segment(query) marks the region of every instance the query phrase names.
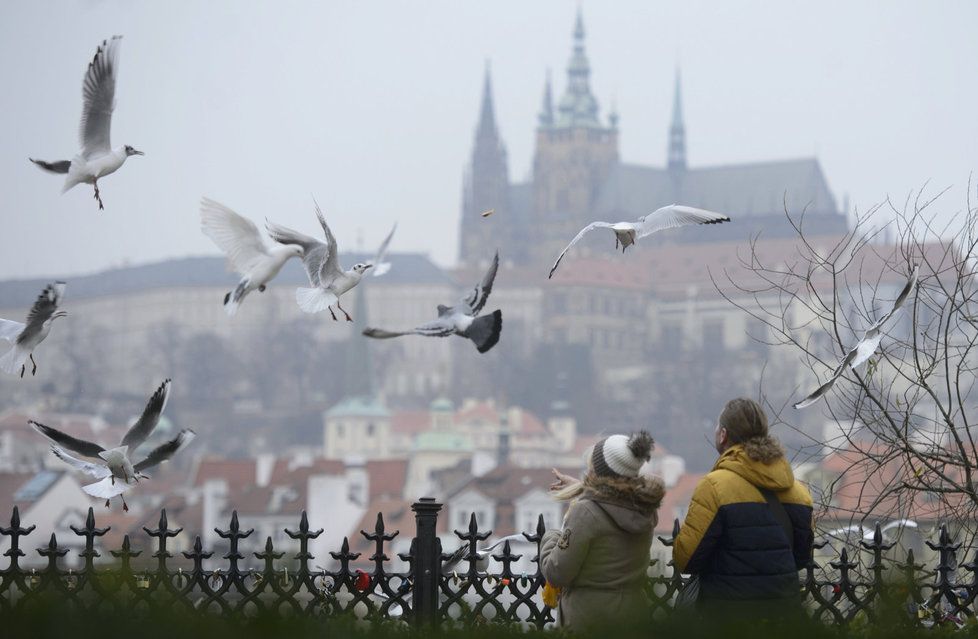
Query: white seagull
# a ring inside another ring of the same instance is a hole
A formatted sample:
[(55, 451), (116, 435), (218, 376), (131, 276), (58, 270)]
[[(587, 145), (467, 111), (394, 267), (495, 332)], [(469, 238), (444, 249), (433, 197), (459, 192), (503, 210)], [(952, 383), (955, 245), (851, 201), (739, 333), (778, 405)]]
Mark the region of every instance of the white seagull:
[(715, 224), (731, 221), (729, 217), (718, 213), (681, 205), (674, 204), (660, 208), (640, 218), (635, 222), (621, 222), (611, 223), (599, 221), (593, 222), (580, 231), (560, 254), (550, 271), (548, 278), (552, 277), (565, 254), (589, 231), (600, 228), (608, 228), (614, 231), (616, 238), (616, 250), (620, 245), (623, 251), (638, 240), (659, 231), (688, 225)]
[(391, 264), (385, 261), (389, 245), (397, 228), (396, 221), (390, 232), (380, 246), (372, 263), (373, 273), (373, 277), (379, 277), (387, 273), (391, 269)]
[(303, 248), (296, 244), (268, 246), (253, 222), (220, 203), (205, 197), (201, 200), (201, 229), (227, 256), (232, 269), (243, 277), (234, 289), (224, 296), (224, 306), (228, 316), (233, 316), (245, 296), (253, 290), (264, 292), (268, 283), (275, 277), (286, 262), (293, 257), (303, 257)]
[(802, 409), (815, 403), (828, 392), (847, 368), (854, 370), (872, 356), (878, 348), (883, 336), (883, 326), (903, 305), (917, 284), (919, 272), (919, 265), (914, 265), (910, 278), (901, 291), (890, 310), (867, 329), (858, 343), (850, 349), (828, 380), (804, 399), (794, 404), (794, 409)]
[(126, 145), (113, 149), (110, 142), (111, 119), (115, 104), (115, 92), (118, 49), (122, 36), (118, 35), (102, 42), (88, 68), (83, 81), (83, 108), (79, 135), (82, 148), (81, 152), (70, 161), (66, 160), (51, 162), (29, 158), (35, 164), (46, 171), (57, 174), (67, 174), (62, 193), (81, 183), (94, 185), (94, 195), (100, 210), (104, 209), (97, 180), (118, 170), (130, 155), (145, 155), (131, 146)]
[[(131, 460), (131, 455), (150, 435), (157, 425), (168, 400), (171, 380), (167, 378), (152, 396), (140, 418), (130, 427), (118, 447), (106, 450), (98, 444), (73, 437), (58, 430), (31, 420), (29, 424), (53, 443), (51, 450), (58, 457), (76, 469), (96, 478), (96, 482), (83, 486), (83, 490), (91, 496), (106, 500), (105, 505), (109, 506), (111, 498), (119, 495), (122, 499), (124, 510), (129, 511), (123, 494), (141, 479), (149, 478), (143, 471), (169, 459), (196, 437), (194, 431), (187, 429), (181, 430), (175, 438), (162, 444), (148, 453), (145, 458), (134, 464)], [(94, 462), (83, 461), (69, 454), (67, 450), (98, 460)]]
[(0, 370), (10, 374), (16, 374), (19, 367), (21, 379), (24, 375), (26, 370), (26, 362), (29, 357), (33, 366), (32, 375), (36, 375), (37, 365), (33, 357), (33, 351), (48, 335), (55, 319), (67, 316), (67, 312), (56, 310), (67, 286), (64, 282), (59, 281), (48, 285), (38, 297), (28, 314), (26, 324), (10, 320), (0, 319), (0, 338), (13, 343), (13, 347), (0, 359)]
[(300, 287), (296, 289), (296, 301), (300, 308), (306, 313), (316, 313), (328, 309), (335, 321), (336, 316), (331, 307), (335, 305), (345, 316), (347, 321), (352, 321), (352, 317), (339, 305), (339, 296), (357, 286), (365, 272), (373, 266), (371, 262), (355, 264), (350, 270), (343, 271), (339, 264), (336, 240), (319, 207), (314, 201), (317, 217), (325, 235), (326, 242), (318, 240), (285, 227), (267, 221), (266, 227), (272, 239), (282, 244), (291, 244), (300, 246), (304, 251), (302, 260), (312, 288)]
[(484, 353), (490, 349), (499, 341), (502, 325), (502, 313), (498, 309), (488, 315), (476, 317), (488, 300), (498, 268), (499, 260), (497, 252), (489, 269), (479, 284), (454, 306), (437, 305), (438, 319), (412, 329), (398, 332), (368, 327), (362, 331), (364, 335), (372, 338), (385, 339), (415, 334), (424, 336), (445, 337), (451, 335), (458, 335), (472, 340), (480, 353)]

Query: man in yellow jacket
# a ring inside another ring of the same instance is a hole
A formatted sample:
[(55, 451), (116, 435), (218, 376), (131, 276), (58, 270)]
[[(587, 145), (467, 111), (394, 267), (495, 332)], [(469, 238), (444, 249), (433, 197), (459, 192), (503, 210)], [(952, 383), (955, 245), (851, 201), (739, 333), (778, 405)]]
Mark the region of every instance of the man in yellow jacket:
[(747, 602), (773, 603), (777, 600), (798, 602), (800, 590), (798, 571), (804, 567), (811, 555), (814, 538), (812, 501), (808, 490), (795, 479), (780, 444), (768, 434), (767, 419), (761, 407), (754, 400), (739, 398), (727, 403), (718, 420), (715, 441), (720, 456), (713, 469), (697, 485), (686, 517), (672, 550), (676, 570), (700, 576), (698, 606), (729, 602), (735, 608)]

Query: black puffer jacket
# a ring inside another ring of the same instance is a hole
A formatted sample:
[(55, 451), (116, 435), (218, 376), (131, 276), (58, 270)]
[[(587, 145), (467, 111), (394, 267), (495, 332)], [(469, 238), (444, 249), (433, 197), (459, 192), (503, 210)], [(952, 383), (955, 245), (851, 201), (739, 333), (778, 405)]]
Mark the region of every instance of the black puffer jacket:
[[(700, 600), (766, 600), (795, 597), (799, 591), (798, 570), (803, 568), (811, 554), (814, 537), (812, 522), (812, 501), (808, 490), (794, 479), (790, 466), (782, 454), (768, 465), (751, 459), (739, 444), (724, 452), (711, 472), (702, 479), (695, 490), (687, 516), (674, 545), (673, 554), (675, 565), (682, 572), (700, 575)], [(792, 523), (793, 542), (790, 546), (784, 531), (758, 487), (772, 490), (783, 505)]]

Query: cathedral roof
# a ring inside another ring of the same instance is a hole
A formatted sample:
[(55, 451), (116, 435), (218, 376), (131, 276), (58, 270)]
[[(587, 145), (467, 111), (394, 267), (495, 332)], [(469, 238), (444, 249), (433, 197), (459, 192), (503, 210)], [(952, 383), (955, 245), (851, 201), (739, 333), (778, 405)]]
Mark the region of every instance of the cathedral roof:
[(838, 214), (838, 209), (817, 160), (813, 158), (752, 163), (688, 169), (676, 174), (661, 168), (628, 164), (614, 165), (599, 192), (596, 209), (602, 214), (614, 211), (625, 214), (625, 219), (636, 218), (667, 204), (678, 203), (730, 214), (731, 218), (782, 214), (786, 204), (790, 211), (798, 213), (807, 207), (807, 214)]

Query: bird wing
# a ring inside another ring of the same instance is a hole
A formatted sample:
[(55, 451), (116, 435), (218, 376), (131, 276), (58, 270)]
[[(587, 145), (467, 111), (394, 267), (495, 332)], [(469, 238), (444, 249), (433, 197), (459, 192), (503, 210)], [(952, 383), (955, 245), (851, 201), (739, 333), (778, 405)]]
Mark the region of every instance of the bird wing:
[(318, 288), (320, 282), (320, 271), (325, 259), (324, 255), (328, 250), (328, 246), (321, 241), (288, 228), (266, 220), (266, 229), (273, 240), (282, 244), (295, 244), (301, 246), (304, 250), (302, 261), (311, 285)]
[(637, 237), (641, 238), (662, 230), (690, 225), (707, 224), (714, 224), (731, 221), (728, 216), (716, 212), (680, 205), (674, 204), (660, 208), (653, 212), (640, 218), (637, 225)]
[(134, 452), (150, 435), (157, 425), (160, 417), (167, 403), (172, 379), (167, 378), (160, 386), (151, 397), (139, 419), (130, 428), (121, 441), (120, 446), (127, 446), (130, 452)]
[(527, 542), (526, 538), (520, 533), (502, 537), (492, 544), (482, 549), (485, 552), (489, 552), (502, 545), (507, 542), (514, 542), (518, 541)]
[(41, 293), (36, 300), (28, 314), (26, 323), (30, 328), (39, 327), (53, 315), (57, 308), (64, 293), (66, 286), (65, 282), (58, 281), (48, 285)]
[(479, 284), (464, 297), (461, 302), (466, 307), (470, 315), (476, 315), (484, 306), (487, 301), (492, 289), (493, 283), (497, 273), (499, 262), (498, 251), (497, 251), (489, 268)]
[(320, 281), (331, 281), (334, 277), (342, 272), (339, 266), (338, 259), (338, 252), (336, 239), (328, 225), (318, 203), (314, 200), (317, 217), (325, 235), (327, 251), (321, 258), (321, 263), (319, 268), (320, 276)]
[(854, 357), (850, 358), (849, 366), (853, 370), (870, 358), (878, 348), (883, 336), (882, 331), (878, 328), (872, 328), (864, 334), (863, 339), (859, 341), (851, 352), (855, 353)]
[(384, 262), (387, 254), (389, 245), (397, 228), (396, 221), (390, 232), (380, 246), (373, 261), (373, 276), (378, 277), (384, 274), (390, 270), (390, 263)]
[(834, 371), (830, 378), (807, 397), (792, 406), (796, 409), (802, 409), (815, 403), (828, 392), (843, 373), (848, 365), (849, 367), (858, 354), (858, 345), (849, 351)]
[(173, 439), (159, 446), (151, 451), (144, 459), (133, 466), (135, 471), (140, 472), (168, 460), (176, 453), (187, 445), (194, 439), (195, 435), (194, 431), (189, 429), (184, 429)]
[(204, 197), (201, 201), (200, 215), (202, 232), (206, 235), (226, 254), (233, 269), (243, 275), (247, 274), (256, 264), (269, 255), (268, 248), (263, 240), (257, 227), (252, 221), (238, 214), (231, 209), (211, 199)]
[(44, 425), (30, 419), (28, 423), (41, 434), (59, 446), (66, 449), (88, 457), (97, 458), (105, 449), (99, 445), (85, 440), (78, 439), (51, 427)]
[(106, 465), (81, 460), (69, 454), (62, 448), (56, 445), (52, 445), (51, 450), (54, 455), (77, 470), (82, 472), (96, 479), (102, 479), (110, 476), (111, 472)]
[(909, 279), (894, 302), (893, 307), (871, 326), (870, 330), (881, 328), (885, 322), (889, 320), (903, 305), (917, 284), (919, 275), (919, 265), (915, 265)]
[(453, 334), (455, 329), (454, 324), (446, 317), (440, 317), (440, 318), (406, 331), (389, 331), (382, 329), (368, 327), (363, 330), (362, 334), (368, 337), (379, 339), (385, 339), (398, 337), (408, 335), (417, 335), (443, 337)]
[(592, 230), (599, 228), (613, 228), (614, 224), (606, 222), (597, 221), (591, 223), (582, 229), (563, 250), (552, 267), (548, 276), (548, 279), (552, 277), (557, 268), (567, 251), (571, 248), (587, 233)]
[(22, 323), (10, 320), (0, 319), (0, 339), (8, 341), (12, 343), (15, 342), (20, 333), (26, 328), (26, 325)]
[(118, 49), (122, 36), (116, 35), (102, 42), (87, 70), (83, 82), (83, 108), (79, 135), (83, 156), (88, 159), (102, 155), (111, 151), (110, 134), (112, 113), (114, 108), (114, 101)]

